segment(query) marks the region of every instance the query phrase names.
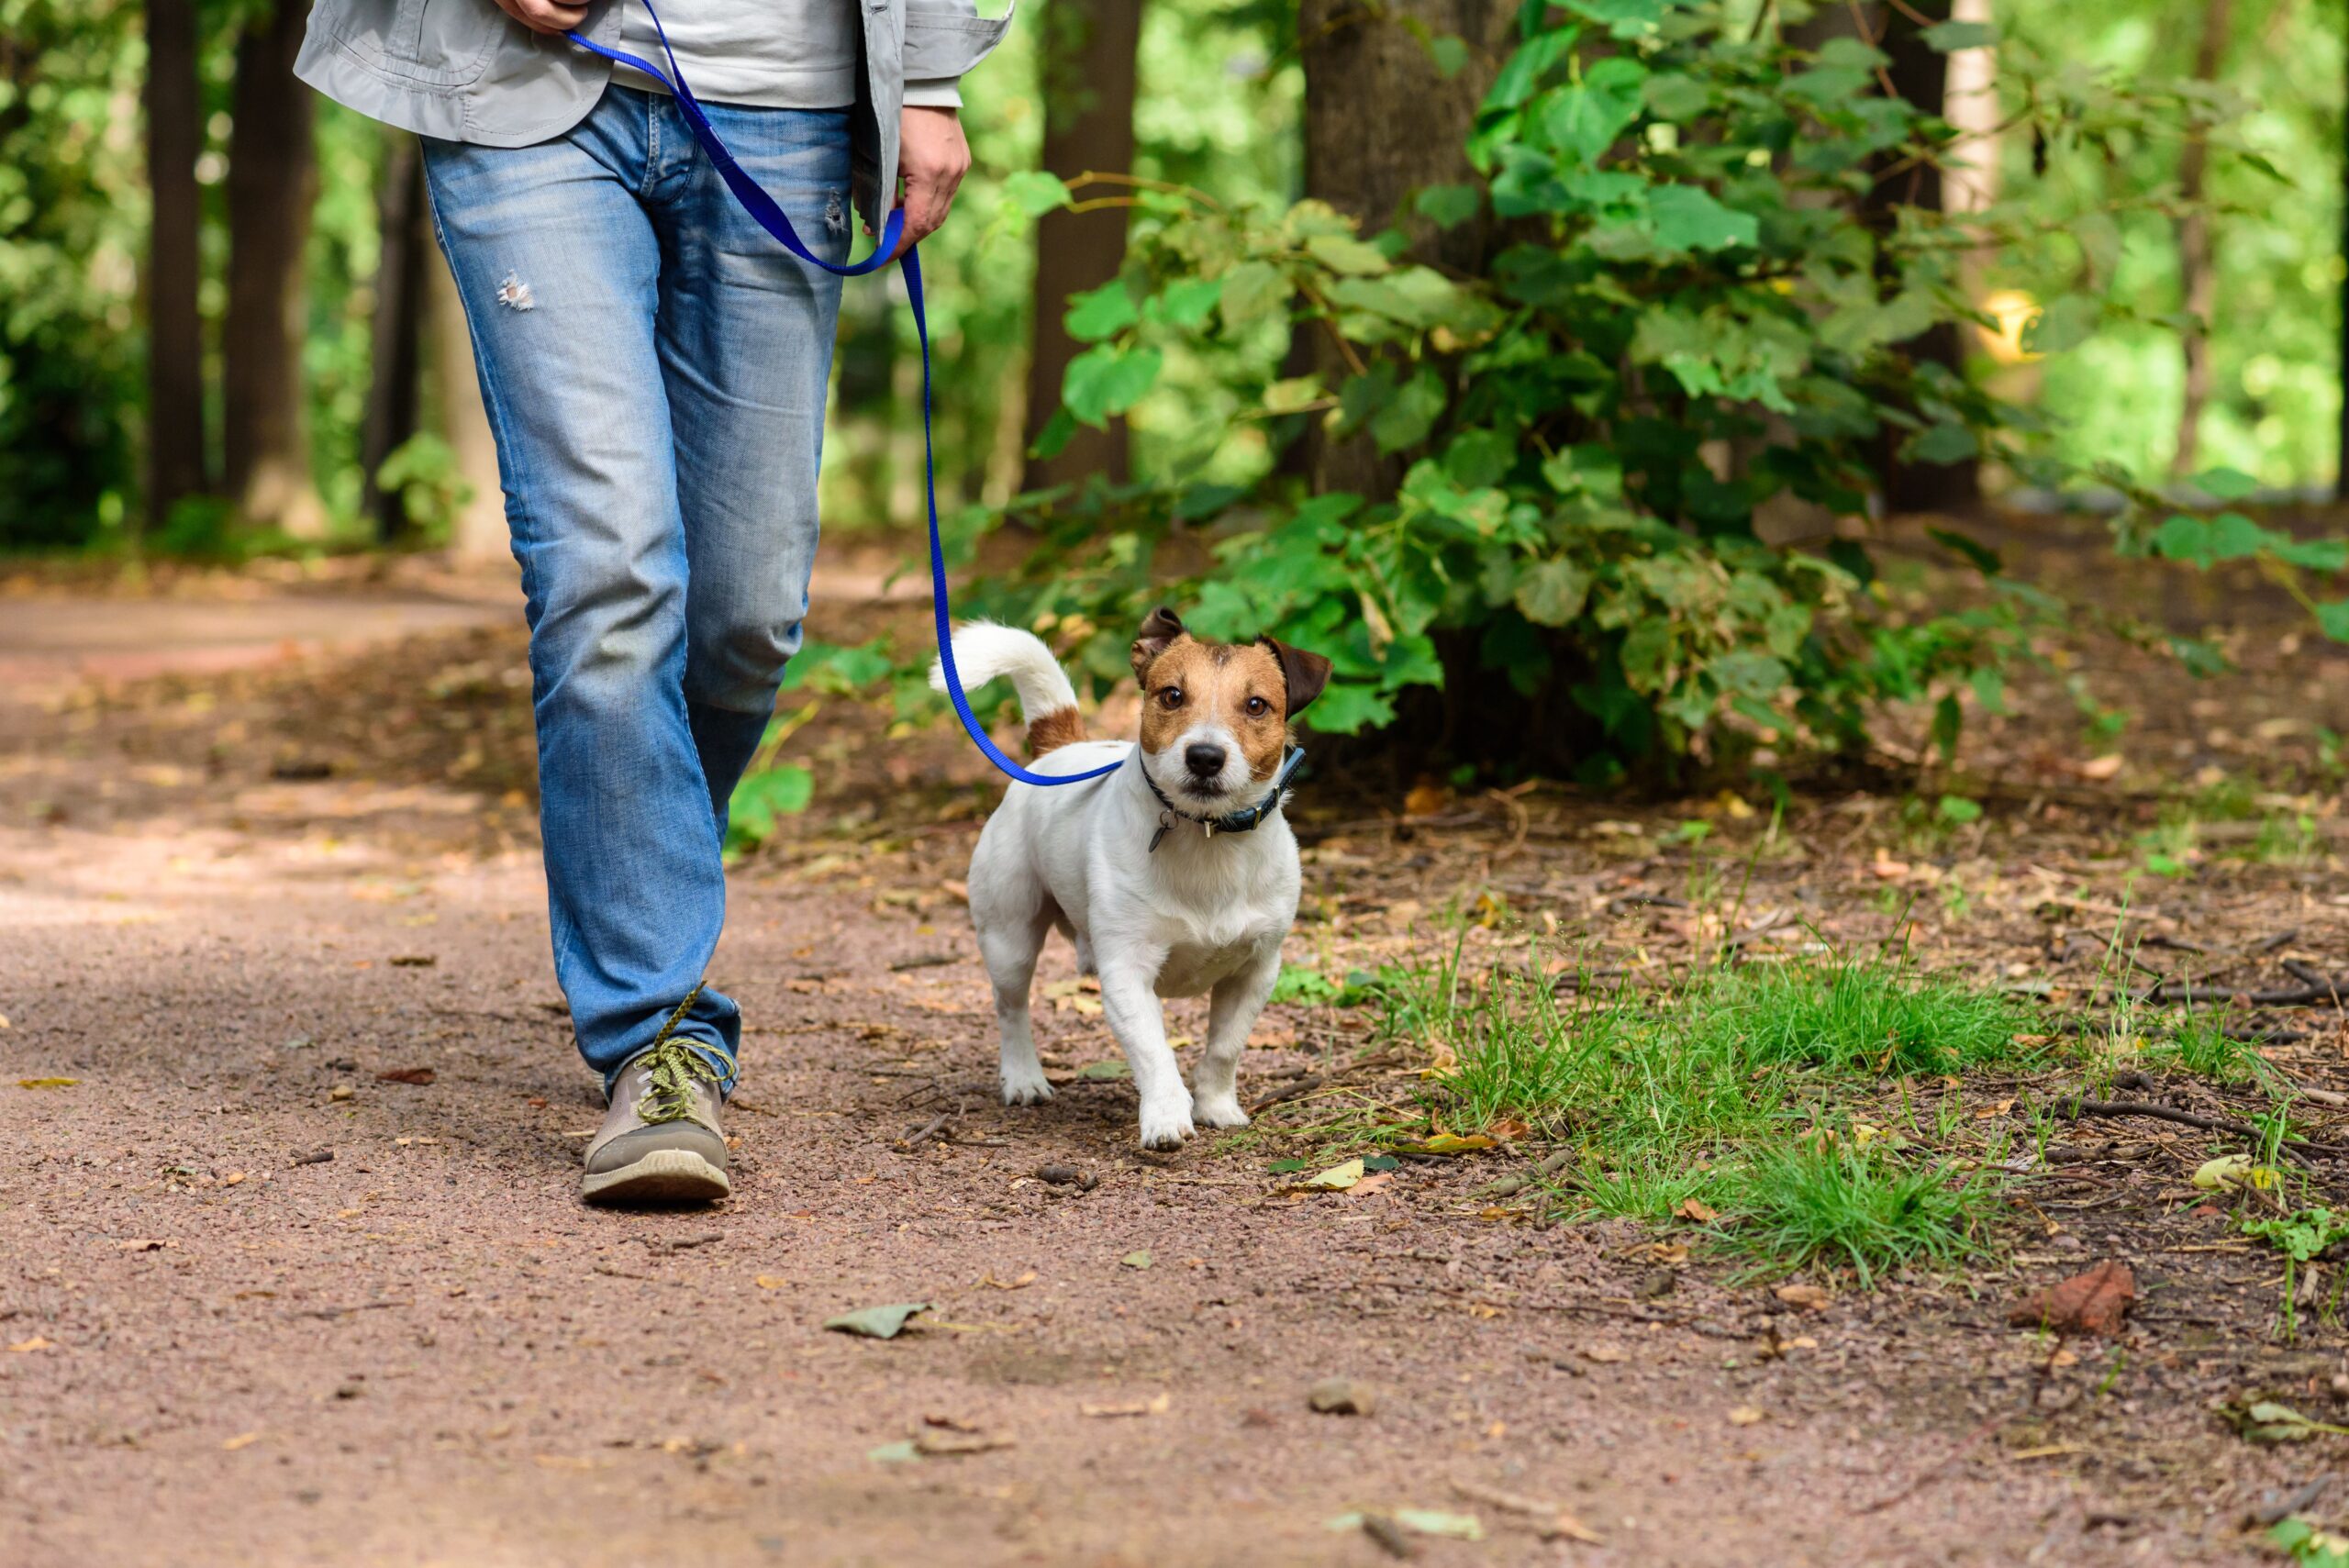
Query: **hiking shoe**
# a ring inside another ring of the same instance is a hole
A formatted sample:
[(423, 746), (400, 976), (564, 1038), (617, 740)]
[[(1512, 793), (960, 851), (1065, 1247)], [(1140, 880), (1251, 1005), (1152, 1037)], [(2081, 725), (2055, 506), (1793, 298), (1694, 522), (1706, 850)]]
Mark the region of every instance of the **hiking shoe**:
[(721, 1076), (707, 1058), (679, 1040), (663, 1039), (626, 1065), (613, 1084), (607, 1115), (586, 1150), (582, 1192), (587, 1202), (610, 1205), (656, 1205), (716, 1201), (729, 1195), (727, 1145), (719, 1124)]

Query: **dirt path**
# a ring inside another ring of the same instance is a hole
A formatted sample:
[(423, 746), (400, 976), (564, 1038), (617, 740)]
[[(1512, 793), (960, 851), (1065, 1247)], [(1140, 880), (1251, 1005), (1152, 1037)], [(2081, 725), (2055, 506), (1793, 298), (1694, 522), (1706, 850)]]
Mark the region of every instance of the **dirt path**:
[[(1498, 1162), (1408, 1163), (1369, 1195), (1295, 1195), (1245, 1146), (1145, 1159), (1133, 1149), (1130, 1086), (1076, 1075), (1115, 1050), (1083, 1005), (1042, 1016), (1046, 1051), (1070, 1080), (1049, 1107), (1010, 1112), (989, 1096), (992, 1017), (958, 906), (935, 892), (964, 834), (890, 880), (856, 862), (745, 870), (717, 973), (749, 1017), (736, 1198), (710, 1214), (614, 1216), (579, 1206), (574, 1159), (596, 1113), (555, 1004), (529, 815), (498, 775), (424, 791), (401, 775), (260, 776), (271, 695), (189, 683), (126, 708), (19, 707), (0, 725), (0, 1563), (292, 1563), (1378, 1564), (1405, 1551), (1432, 1563), (2183, 1562), (2247, 1560), (2244, 1507), (2321, 1467), (2209, 1438), (2147, 1443), (2028, 1442), (2018, 1383), (2047, 1352), (1956, 1291), (1903, 1284), (1782, 1324), (1788, 1353), (1757, 1356), (1775, 1304), (1693, 1267), (1653, 1299), (1638, 1230), (1494, 1221), (1478, 1196)], [(889, 1343), (824, 1332), (823, 1319), (866, 1305), (932, 1302), (928, 1323)], [(1419, 1508), (1477, 1518), (1481, 1541), (1331, 1527), (1348, 1514)], [(1314, 1414), (1307, 1386), (1339, 1374), (1377, 1391), (1369, 1418)], [(1242, 1075), (1261, 1088), (1306, 1060), (1279, 1018)], [(1497, 1494), (1564, 1507), (1599, 1543), (1542, 1537)], [(2175, 1361), (2191, 1330), (2149, 1330), (2136, 1353)], [(898, 1458), (907, 1439), (985, 1451)], [(465, 668), (480, 650), (455, 640), (428, 660)], [(1040, 1181), (1045, 1166), (1074, 1167), (1096, 1185)], [(233, 722), (232, 763), (204, 761)]]

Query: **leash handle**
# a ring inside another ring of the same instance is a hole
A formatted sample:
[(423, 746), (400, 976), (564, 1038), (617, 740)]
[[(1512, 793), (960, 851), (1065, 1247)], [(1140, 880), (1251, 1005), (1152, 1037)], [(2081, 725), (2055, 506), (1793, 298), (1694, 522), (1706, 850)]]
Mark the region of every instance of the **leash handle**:
[[(572, 42), (596, 55), (632, 68), (666, 83), (701, 148), (742, 207), (794, 257), (843, 278), (863, 275), (885, 267), (904, 235), (905, 210), (896, 206), (889, 212), (873, 252), (860, 263), (836, 265), (815, 253), (801, 240), (785, 210), (737, 162), (689, 89), (653, 6), (644, 0), (670, 70), (624, 51), (604, 47), (573, 31), (563, 35)], [(1005, 754), (991, 740), (973, 711), (954, 662), (947, 576), (935, 488), (931, 359), (918, 249), (907, 248), (900, 263), (921, 350), (925, 484), (936, 639), (946, 692), (963, 728), (979, 751), (1000, 771), (1016, 781), (1040, 786), (1058, 786), (1105, 776), (1124, 765), (1121, 760), (1083, 773), (1054, 774), (1033, 772)]]

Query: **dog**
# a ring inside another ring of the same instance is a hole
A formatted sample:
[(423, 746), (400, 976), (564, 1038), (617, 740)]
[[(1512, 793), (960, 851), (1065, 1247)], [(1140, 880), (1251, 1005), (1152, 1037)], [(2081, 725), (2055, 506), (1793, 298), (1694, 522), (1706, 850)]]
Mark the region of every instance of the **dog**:
[[(1130, 653), (1143, 696), (1139, 742), (1086, 740), (1070, 678), (1035, 635), (988, 622), (967, 622), (952, 634), (954, 662), (968, 687), (1005, 675), (1014, 685), (1039, 773), (1073, 773), (1119, 762), (1116, 771), (1079, 784), (1044, 787), (1014, 782), (979, 837), (968, 874), (970, 911), (994, 991), (1000, 1034), (1000, 1087), (1006, 1105), (1034, 1105), (1052, 1096), (1030, 1032), (1030, 987), (1043, 940), (1055, 927), (1074, 940), (1080, 972), (1099, 976), (1104, 1016), (1130, 1066), (1140, 1101), (1140, 1143), (1148, 1150), (1175, 1150), (1198, 1129), (1245, 1126), (1235, 1079), (1240, 1055), (1279, 973), (1281, 943), (1294, 921), (1301, 880), (1297, 842), (1281, 812), (1295, 760), (1289, 724), (1327, 685), (1330, 662), (1265, 637), (1250, 645), (1194, 639), (1170, 608), (1149, 615)], [(1208, 1040), (1190, 1091), (1166, 1038), (1161, 997), (1210, 995)]]

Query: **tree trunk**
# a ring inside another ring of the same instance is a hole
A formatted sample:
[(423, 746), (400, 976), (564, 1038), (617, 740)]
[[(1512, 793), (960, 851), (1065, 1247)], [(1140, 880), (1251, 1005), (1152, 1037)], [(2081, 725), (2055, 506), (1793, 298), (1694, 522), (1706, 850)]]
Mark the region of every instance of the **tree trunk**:
[[(2189, 136), (2182, 150), (2178, 175), (2183, 213), (2176, 227), (2184, 312), (2195, 320), (2183, 336), (2184, 389), (2172, 462), (2172, 473), (2189, 476), (2198, 467), (2199, 422), (2211, 393), (2210, 326), (2216, 301), (2216, 280), (2210, 216), (2204, 206), (2208, 150), (2204, 137)], [(2203, 0), (2201, 30), (2197, 46), (2193, 75), (2196, 82), (2209, 83), (2217, 80), (2231, 20), (2231, 0)]]
[[(1041, 75), (1045, 111), (1041, 167), (1066, 179), (1088, 171), (1129, 172), (1134, 157), (1133, 110), (1143, 0), (1050, 0), (1044, 10)], [(1067, 336), (1062, 322), (1070, 296), (1102, 285), (1117, 275), (1124, 259), (1127, 209), (1113, 207), (1083, 214), (1053, 211), (1038, 224), (1031, 358), (1027, 379), (1026, 436), (1031, 445), (1060, 406), (1065, 367), (1084, 348)], [(1093, 474), (1121, 484), (1130, 473), (1125, 421), (1114, 418), (1106, 431), (1084, 427), (1053, 457), (1029, 460), (1022, 482), (1026, 490), (1081, 482)]]
[[(1927, 43), (1922, 35), (1929, 25), (1952, 19), (1953, 0), (1903, 0), (1877, 10), (1868, 20), (1877, 47), (1890, 58), (1886, 70), (1893, 92), (1924, 115), (1943, 117), (1950, 72), (1948, 58)], [(1897, 451), (1908, 432), (1888, 428), (1882, 441), (1880, 464), (1885, 508), (1889, 512), (1946, 512), (1968, 510), (1979, 505), (1981, 495), (1978, 462), (1929, 463), (1902, 462)], [(1948, 211), (1941, 170), (1932, 162), (1920, 162), (1908, 169), (1880, 173), (1866, 204), (1880, 217), (1880, 228), (1889, 231), (1896, 205)], [(1899, 346), (1914, 364), (1937, 364), (1957, 377), (1964, 374), (1963, 341), (1957, 324), (1943, 322)], [(1961, 193), (1953, 210), (1969, 210)]]
[(398, 497), (378, 490), (375, 476), (388, 455), (417, 430), (419, 357), (427, 267), (440, 264), (430, 253), (425, 217), (422, 164), (417, 139), (403, 131), (389, 135), (379, 194), (380, 261), (374, 284), (376, 306), (371, 341), (371, 384), (361, 433), (363, 513), (373, 520), (377, 539), (391, 544), (407, 531), (407, 521)]
[(306, 335), (305, 252), (315, 186), (311, 92), (292, 74), (304, 33), (305, 11), (295, 0), (276, 0), (269, 14), (250, 19), (238, 42), (227, 195), (230, 260), (223, 348), (225, 481), (247, 520), (310, 537), (323, 530), (325, 514), (311, 485), (302, 408), (301, 350)]
[(178, 501), (206, 490), (203, 397), (203, 346), (198, 304), (200, 207), (195, 165), (203, 139), (194, 0), (148, 0), (147, 16), (149, 63), (144, 93), (148, 169), (152, 203), (146, 289), (149, 324), (146, 513), (150, 527), (161, 528)]
[(463, 305), (445, 260), (435, 250), (422, 268), (427, 280), (424, 316), (429, 359), (429, 372), (443, 436), (454, 452), (459, 475), (471, 493), (452, 521), (450, 555), (462, 564), (486, 565), (512, 559), (495, 442), (482, 399)]
[[(1402, 226), (1413, 258), (1461, 272), (1480, 270), (1495, 236), (1487, 224), (1473, 223), (1442, 232), (1409, 216), (1409, 200), (1422, 187), (1474, 180), (1464, 148), (1476, 107), (1514, 43), (1517, 0), (1303, 0), (1298, 28), (1306, 84), (1305, 192), (1361, 221), (1366, 234)], [(1308, 432), (1307, 463), (1315, 488), (1389, 495), (1400, 481), (1400, 464), (1381, 456), (1366, 435), (1333, 442), (1317, 423)], [(1351, 373), (1328, 333), (1316, 330), (1312, 339), (1313, 365), (1332, 390)], [(1432, 37), (1459, 37), (1468, 47), (1469, 63), (1447, 79), (1439, 69), (1419, 29)]]

